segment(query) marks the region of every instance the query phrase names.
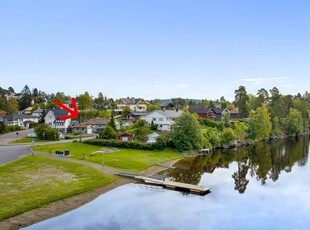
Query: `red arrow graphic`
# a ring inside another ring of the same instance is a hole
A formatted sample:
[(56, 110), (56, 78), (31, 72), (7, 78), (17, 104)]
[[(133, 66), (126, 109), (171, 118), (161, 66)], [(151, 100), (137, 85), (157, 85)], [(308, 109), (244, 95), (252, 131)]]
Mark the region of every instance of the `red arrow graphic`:
[(65, 120), (70, 118), (74, 118), (78, 117), (78, 111), (76, 103), (76, 99), (74, 98), (72, 98), (71, 101), (72, 101), (73, 109), (74, 110), (72, 110), (60, 102), (58, 101), (53, 102), (57, 105), (70, 113), (68, 116), (64, 116), (59, 118), (61, 120)]

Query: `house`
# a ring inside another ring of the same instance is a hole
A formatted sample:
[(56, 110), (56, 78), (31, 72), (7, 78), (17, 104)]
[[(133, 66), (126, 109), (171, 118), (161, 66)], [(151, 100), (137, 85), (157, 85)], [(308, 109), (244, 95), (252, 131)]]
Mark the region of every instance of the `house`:
[(122, 133), (117, 136), (117, 140), (122, 141), (132, 142), (133, 140), (133, 134), (126, 132), (124, 132)]
[(160, 136), (158, 133), (154, 132), (152, 133), (148, 135), (147, 134), (148, 139), (147, 143), (155, 143), (158, 136)]
[(170, 102), (165, 102), (167, 103), (162, 102), (164, 103), (160, 103), (158, 106), (162, 108), (160, 109), (170, 110), (174, 110), (175, 108), (174, 104)]
[(0, 110), (0, 117), (3, 116), (7, 115), (8, 113), (6, 111)]
[(216, 116), (215, 119), (216, 121), (220, 121), (224, 118), (225, 114), (226, 114), (228, 113), (229, 115), (229, 111), (227, 109), (217, 108), (213, 110), (216, 112)]
[(230, 120), (238, 120), (239, 118), (239, 114), (238, 110), (228, 110), (228, 111), (230, 115)]
[(153, 121), (153, 123), (157, 124), (159, 130), (166, 131), (170, 131), (171, 125), (174, 123), (175, 119), (179, 117), (183, 112), (184, 111), (176, 110), (155, 110), (145, 117), (145, 119), (150, 125)]
[(30, 123), (38, 123), (38, 117), (33, 116), (24, 114), (12, 114), (4, 116), (3, 115), (4, 124), (10, 126), (17, 125), (23, 128), (29, 128)]
[(214, 109), (205, 107), (206, 106), (200, 105), (192, 105), (188, 107), (188, 109), (191, 114), (196, 113), (198, 114), (199, 118), (206, 118), (214, 120), (216, 119), (216, 113)]
[(23, 113), (29, 115), (33, 113), (31, 112), (33, 108), (34, 107), (29, 107), (25, 109)]
[(123, 127), (130, 126), (134, 124), (134, 120), (128, 119), (124, 119), (120, 120), (120, 126)]
[(92, 125), (86, 124), (78, 124), (74, 125), (72, 129), (74, 133), (75, 132), (78, 132), (82, 134), (91, 134), (93, 133), (93, 129)]
[(109, 119), (103, 118), (105, 119), (101, 119), (97, 118), (95, 119), (91, 119), (85, 122), (84, 123), (84, 124), (89, 125), (91, 125), (92, 126), (95, 133), (99, 133), (105, 128), (108, 123)]
[(69, 113), (65, 110), (61, 109), (49, 109), (45, 117), (45, 123), (49, 125), (52, 128), (58, 129), (60, 132), (65, 133), (66, 133), (71, 121), (71, 119), (62, 120), (58, 120), (61, 118), (59, 117), (68, 116)]
[(146, 112), (147, 111), (147, 107), (149, 103), (145, 100), (141, 98), (138, 98), (129, 97), (125, 98), (121, 98), (117, 100), (116, 99), (116, 103), (117, 109), (113, 110), (118, 114), (121, 114), (123, 110), (125, 107), (129, 107), (130, 109), (130, 111), (142, 112)]
[(130, 120), (134, 120), (136, 121), (140, 119), (144, 119), (145, 117), (146, 116), (151, 113), (148, 112), (130, 112), (126, 114), (125, 117), (125, 118)]
[(32, 112), (32, 116), (35, 116), (40, 117), (43, 111), (43, 109), (39, 108), (37, 109)]

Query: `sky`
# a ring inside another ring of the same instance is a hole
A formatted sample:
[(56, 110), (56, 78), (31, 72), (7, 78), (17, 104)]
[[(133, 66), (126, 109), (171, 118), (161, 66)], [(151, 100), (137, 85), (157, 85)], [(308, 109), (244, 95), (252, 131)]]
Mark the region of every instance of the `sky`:
[(32, 89), (37, 88), (47, 93), (60, 92), (73, 96), (78, 95), (87, 91), (94, 96), (101, 92), (111, 98), (128, 97), (141, 97), (146, 99), (179, 97), (201, 99), (216, 99), (222, 96), (233, 101), (235, 90), (241, 85), (245, 86), (248, 93), (256, 94), (258, 89), (263, 88), (268, 90), (275, 86), (284, 94), (295, 94), (309, 91), (310, 75), (310, 0), (293, 1), (289, 0), (199, 0), (109, 0), (83, 0), (35, 0), (0, 0), (0, 85), (3, 89), (11, 86), (19, 93), (26, 84)]

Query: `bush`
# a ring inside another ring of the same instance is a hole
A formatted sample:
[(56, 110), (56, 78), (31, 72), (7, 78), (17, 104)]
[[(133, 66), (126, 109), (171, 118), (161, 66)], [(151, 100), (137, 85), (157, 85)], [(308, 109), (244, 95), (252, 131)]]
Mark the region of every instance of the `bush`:
[(38, 138), (42, 140), (49, 140), (54, 141), (59, 140), (59, 131), (56, 129), (51, 128), (46, 124), (40, 124), (36, 129), (36, 133)]
[(84, 141), (84, 143), (93, 145), (104, 146), (114, 147), (121, 148), (135, 149), (148, 150), (161, 150), (165, 148), (165, 146), (162, 141), (157, 141), (159, 142), (145, 144), (134, 142), (119, 141), (115, 140), (96, 139), (91, 139), (93, 140), (88, 140)]
[(21, 127), (17, 125), (12, 126), (8, 126), (3, 124), (0, 124), (0, 134), (4, 134), (5, 133), (17, 131), (21, 130)]
[(203, 125), (207, 126), (208, 127), (215, 128), (219, 128), (219, 124), (217, 122), (207, 118), (203, 119)]
[(100, 138), (103, 139), (115, 139), (117, 137), (117, 133), (116, 132), (111, 126), (107, 125), (99, 135)]

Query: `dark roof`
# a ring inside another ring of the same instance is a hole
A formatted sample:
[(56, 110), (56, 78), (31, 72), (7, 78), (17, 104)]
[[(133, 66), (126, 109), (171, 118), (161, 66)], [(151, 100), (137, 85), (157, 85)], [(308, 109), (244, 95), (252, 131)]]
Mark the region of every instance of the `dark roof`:
[(67, 116), (69, 114), (66, 110), (62, 109), (47, 109), (47, 113), (51, 111), (55, 114), (56, 118), (58, 116)]
[(125, 115), (129, 116), (127, 115), (140, 116), (145, 116), (151, 113), (147, 112), (137, 112), (133, 111), (135, 112), (130, 112)]
[(3, 118), (8, 120), (11, 119), (25, 119), (30, 118), (28, 119), (33, 118), (38, 118), (38, 117), (25, 114), (8, 114), (10, 115), (3, 116)]
[(195, 105), (193, 106), (189, 106), (188, 109), (190, 113), (205, 114), (209, 113), (210, 111), (214, 111), (215, 113), (214, 109), (205, 107), (200, 105), (199, 106)]
[(219, 108), (215, 108), (214, 110), (217, 114), (221, 114), (222, 112), (226, 110), (226, 109)]
[(122, 132), (124, 133), (120, 133), (118, 136), (118, 137), (121, 136), (133, 136), (133, 134), (126, 132)]
[(136, 104), (140, 101), (144, 99), (141, 98), (136, 98), (130, 97), (132, 98), (128, 97), (126, 98), (120, 98), (127, 104)]

